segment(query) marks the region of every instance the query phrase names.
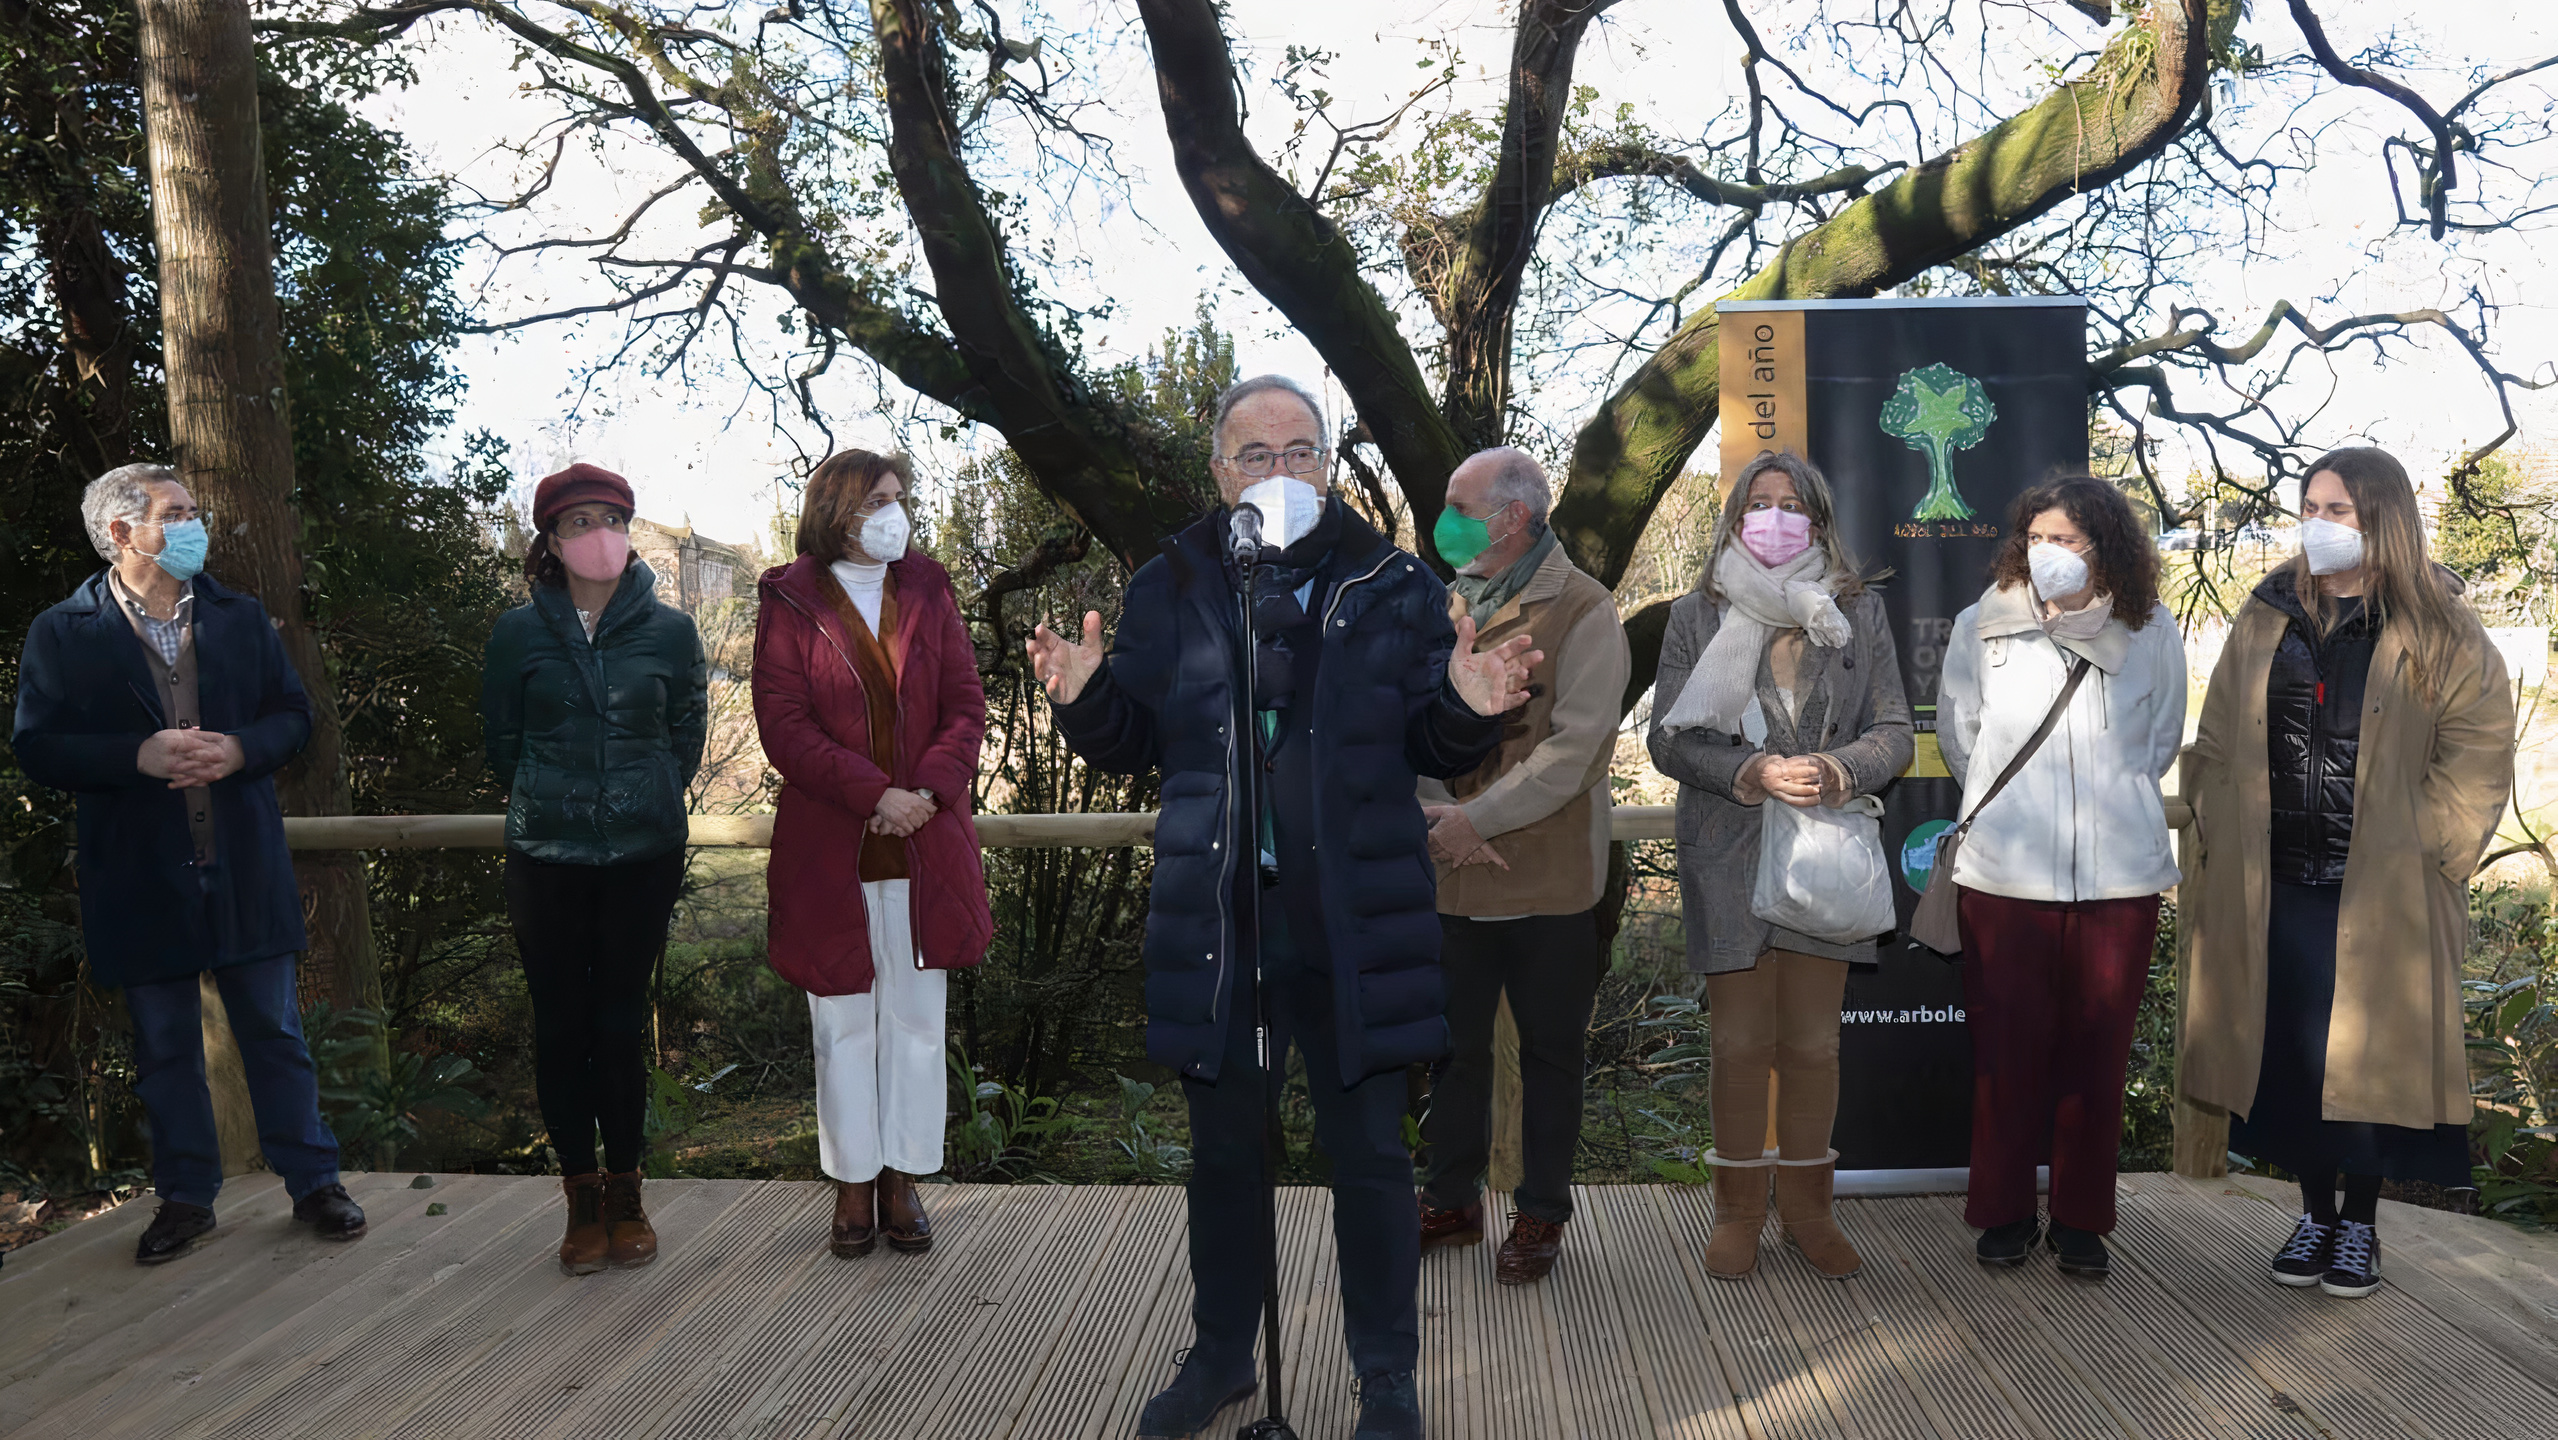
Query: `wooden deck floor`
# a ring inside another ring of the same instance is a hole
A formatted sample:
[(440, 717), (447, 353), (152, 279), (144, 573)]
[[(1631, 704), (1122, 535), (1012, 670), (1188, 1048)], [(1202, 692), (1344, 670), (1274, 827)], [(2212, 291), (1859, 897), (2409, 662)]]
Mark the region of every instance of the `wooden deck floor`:
[[(237, 1182), (224, 1198), (221, 1232), (200, 1254), (148, 1271), (129, 1259), (151, 1203), (131, 1204), (12, 1254), (0, 1268), (0, 1433), (33, 1437), (438, 1437), (654, 1436), (1123, 1437), (1187, 1336), (1181, 1192), (1164, 1188), (966, 1187), (930, 1191), (941, 1246), (929, 1256), (836, 1261), (822, 1251), (828, 1192), (814, 1184), (666, 1181), (649, 1189), (666, 1252), (651, 1269), (569, 1280), (549, 1260), (559, 1226), (556, 1181), (447, 1175), (425, 1190), (384, 1174), (351, 1178), (373, 1232), (353, 1245), (327, 1245), (296, 1229), (273, 1179)], [(2261, 1267), (2290, 1226), (2290, 1199), (2270, 1185), (2126, 1176), (2117, 1274), (2101, 1287), (2066, 1281), (2042, 1258), (2019, 1272), (1984, 1273), (1954, 1197), (1849, 1200), (1842, 1219), (1869, 1261), (1857, 1280), (1826, 1283), (1772, 1244), (1755, 1281), (1717, 1283), (1698, 1264), (1710, 1217), (1704, 1192), (1651, 1186), (1589, 1188), (1555, 1275), (1526, 1291), (1492, 1284), (1490, 1246), (1429, 1256), (1424, 1268), (1424, 1400), (1434, 1437), (1959, 1440), (2138, 1436), (2486, 1440), (2558, 1437), (2558, 1242), (2477, 1220), (2384, 1207), (2389, 1287), (2359, 1303), (2270, 1286)], [(1286, 1193), (1291, 1414), (1306, 1440), (1348, 1436), (1352, 1413), (1323, 1195)]]

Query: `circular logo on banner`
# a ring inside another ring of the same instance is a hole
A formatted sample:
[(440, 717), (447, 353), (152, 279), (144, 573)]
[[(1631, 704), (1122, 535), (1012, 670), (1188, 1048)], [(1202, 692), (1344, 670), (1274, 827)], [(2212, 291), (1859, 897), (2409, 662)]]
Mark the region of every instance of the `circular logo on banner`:
[(1939, 841), (1952, 826), (1951, 821), (1939, 819), (1925, 822), (1914, 828), (1903, 842), (1900, 864), (1905, 881), (1914, 892), (1924, 893), (1936, 859)]

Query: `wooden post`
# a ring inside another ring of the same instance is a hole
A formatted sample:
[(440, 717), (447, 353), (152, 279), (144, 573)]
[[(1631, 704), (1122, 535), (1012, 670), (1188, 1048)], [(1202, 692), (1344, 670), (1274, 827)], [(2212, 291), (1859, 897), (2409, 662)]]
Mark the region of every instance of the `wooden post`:
[(227, 1010), (211, 973), (199, 973), (202, 1032), (208, 1088), (212, 1098), (224, 1177), (228, 1178), (265, 1170), (256, 1119), (235, 1037), (227, 1018)]
[[(314, 719), (309, 743), (276, 780), (282, 808), (290, 815), (345, 814), (351, 807), (340, 717), (325, 661), (304, 609), (299, 520), (293, 508), (294, 464), (258, 111), (258, 68), (246, 0), (137, 0), (141, 85), (160, 280), (164, 355), (174, 464), (212, 524), (210, 568), (221, 581), (260, 598), (309, 697)], [(342, 1007), (380, 1005), (380, 983), (361, 853), (313, 851), (294, 858), (313, 949), (308, 959), (325, 979), (328, 998)]]
[(1492, 1048), (1493, 1071), (1490, 1111), (1490, 1145), (1487, 1172), (1488, 1188), (1505, 1196), (1519, 1188), (1523, 1178), (1523, 1084), (1521, 1076), (1519, 1032), (1505, 992), (1498, 1002)]

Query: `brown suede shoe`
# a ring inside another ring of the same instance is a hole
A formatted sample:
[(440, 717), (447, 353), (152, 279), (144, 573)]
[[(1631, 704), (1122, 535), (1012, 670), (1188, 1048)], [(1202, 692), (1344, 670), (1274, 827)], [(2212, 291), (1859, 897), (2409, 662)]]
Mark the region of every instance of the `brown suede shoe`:
[(1480, 1201), (1454, 1210), (1438, 1209), (1422, 1199), (1419, 1204), (1420, 1244), (1424, 1252), (1438, 1248), (1453, 1248), (1478, 1244), (1484, 1239), (1483, 1210)]
[(1768, 1209), (1770, 1179), (1767, 1166), (1712, 1166), (1714, 1221), (1704, 1260), (1708, 1273), (1719, 1279), (1737, 1281), (1750, 1276), (1758, 1263), (1759, 1241)]
[(931, 1226), (921, 1201), (913, 1176), (890, 1169), (882, 1169), (877, 1183), (881, 1214), (881, 1230), (891, 1248), (902, 1253), (921, 1253), (930, 1249), (932, 1243)]
[(1833, 1190), (1835, 1163), (1834, 1159), (1814, 1165), (1780, 1164), (1776, 1168), (1775, 1189), (1777, 1210), (1785, 1237), (1819, 1273), (1833, 1279), (1845, 1279), (1861, 1270), (1861, 1258), (1833, 1217)]
[(604, 1215), (610, 1226), (609, 1263), (616, 1268), (634, 1268), (650, 1264), (657, 1256), (658, 1242), (642, 1205), (642, 1174), (635, 1170), (631, 1172), (608, 1173), (605, 1177)]
[(836, 1202), (830, 1233), (830, 1252), (838, 1258), (857, 1259), (872, 1252), (878, 1237), (874, 1200), (874, 1182), (854, 1182), (838, 1180), (836, 1184)]
[(566, 1233), (558, 1253), (562, 1270), (571, 1275), (593, 1274), (606, 1266), (610, 1241), (609, 1228), (603, 1217), (605, 1178), (601, 1171), (562, 1177), (568, 1215)]
[(1558, 1256), (1565, 1224), (1541, 1219), (1517, 1212), (1509, 1235), (1497, 1252), (1495, 1280), (1502, 1285), (1523, 1285), (1541, 1280), (1550, 1272)]

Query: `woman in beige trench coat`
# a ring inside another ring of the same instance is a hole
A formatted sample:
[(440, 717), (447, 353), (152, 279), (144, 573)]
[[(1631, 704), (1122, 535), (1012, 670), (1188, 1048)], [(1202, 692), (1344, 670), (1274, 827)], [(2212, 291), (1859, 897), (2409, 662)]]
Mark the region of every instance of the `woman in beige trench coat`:
[(2305, 1213), (2271, 1266), (2275, 1281), (2353, 1298), (2379, 1286), (2376, 1198), (2381, 1177), (2467, 1183), (2466, 1126), (2471, 1113), (2459, 976), (2469, 929), (2466, 886), (2504, 811), (2512, 779), (2515, 713), (2503, 663), (2450, 573), (2429, 562), (2414, 493), (2399, 463), (2378, 449), (2350, 448), (2320, 458), (2303, 487), (2302, 553), (2259, 585), (2239, 614), (2214, 672), (2182, 784), (2195, 810), (2200, 852), (2183, 888), (2185, 919), (2195, 938), (2181, 1081), (2187, 1095), (2237, 1116), (2231, 1146), (2301, 1176)]

